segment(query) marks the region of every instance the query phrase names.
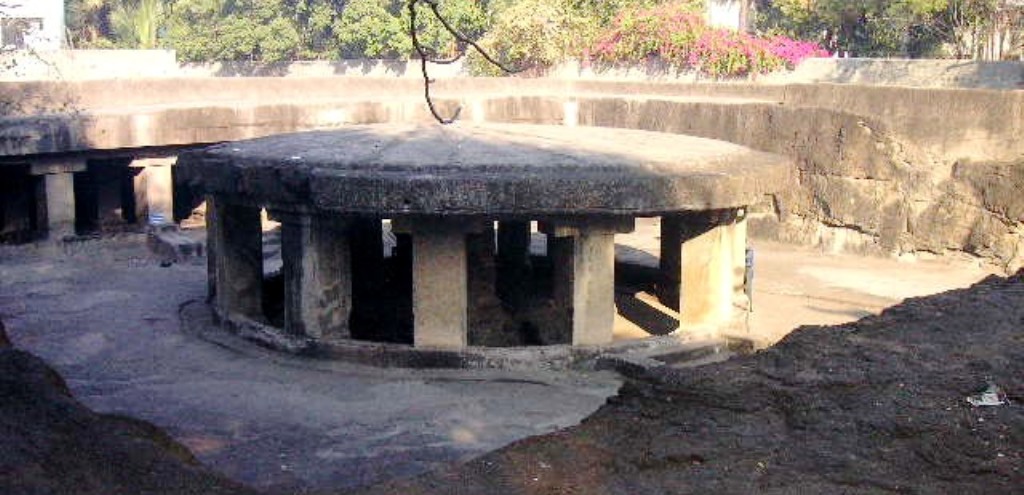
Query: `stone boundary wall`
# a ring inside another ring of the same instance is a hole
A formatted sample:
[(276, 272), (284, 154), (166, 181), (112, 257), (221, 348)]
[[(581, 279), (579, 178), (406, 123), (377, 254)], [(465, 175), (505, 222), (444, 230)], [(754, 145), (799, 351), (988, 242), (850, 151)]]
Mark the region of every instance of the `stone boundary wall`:
[[(752, 230), (760, 236), (834, 249), (884, 254), (967, 252), (994, 261), (1011, 270), (1024, 265), (1024, 127), (1024, 91), (939, 89), (824, 84), (806, 85), (766, 85), (746, 83), (678, 84), (505, 78), (439, 80), (433, 93), (446, 110), (462, 104), (464, 119), (509, 122), (564, 123), (567, 102), (577, 102), (579, 124), (657, 130), (714, 138), (795, 157), (798, 167), (797, 181), (790, 190), (767, 199)], [(300, 130), (329, 128), (354, 123), (430, 120), (422, 100), (422, 83), (412, 78), (197, 78), (0, 84), (0, 101), (11, 102), (0, 121), (0, 156), (208, 143)]]
[[(266, 64), (246, 62), (178, 63), (174, 50), (63, 50), (59, 51), (0, 53), (0, 59), (15, 64), (10, 70), (0, 71), (0, 81), (70, 81), (150, 78), (275, 77), (306, 78), (347, 76), (421, 78), (419, 62), (414, 60), (351, 60), (283, 62)], [(934, 88), (1024, 89), (1024, 61), (993, 61), (913, 59), (821, 58), (805, 60), (796, 70), (731, 81), (772, 85), (789, 84), (833, 83)], [(546, 78), (582, 80), (691, 83), (714, 82), (691, 71), (679, 71), (659, 60), (653, 59), (643, 64), (632, 66), (571, 61), (556, 66), (546, 72)], [(449, 65), (430, 65), (431, 76), (438, 78), (468, 77), (468, 70), (460, 62)]]
[(844, 83), (866, 85), (906, 86), (910, 87), (935, 88), (1024, 89), (1024, 61), (991, 61), (924, 59), (877, 59), (865, 58), (831, 59), (808, 59), (794, 71), (770, 75), (761, 80), (766, 83)]

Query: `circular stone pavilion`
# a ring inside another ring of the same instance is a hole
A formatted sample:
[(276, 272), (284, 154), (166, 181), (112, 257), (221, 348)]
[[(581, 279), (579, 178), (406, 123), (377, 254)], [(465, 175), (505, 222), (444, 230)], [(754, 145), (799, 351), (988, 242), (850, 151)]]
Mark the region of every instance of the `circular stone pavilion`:
[[(180, 155), (177, 172), (193, 191), (206, 197), (211, 300), (221, 321), (267, 323), (261, 239), (261, 208), (281, 222), (283, 309), (278, 332), (320, 341), (351, 339), (354, 316), (370, 307), (387, 312), (389, 305), (379, 303), (385, 258), (382, 242), (382, 220), (399, 236), (393, 260), (400, 273), (393, 278), (408, 286), (412, 341), (416, 348), (460, 349), (474, 344), (474, 328), (496, 324), (484, 315), (511, 311), (522, 316), (543, 305), (542, 317), (535, 318), (535, 344), (603, 345), (611, 343), (614, 315), (614, 234), (632, 231), (636, 217), (662, 216), (662, 300), (681, 313), (681, 325), (718, 325), (729, 320), (742, 285), (746, 237), (745, 210), (767, 193), (785, 187), (791, 164), (785, 158), (718, 141), (672, 134), (590, 127), (484, 124), (480, 125), (366, 125), (328, 131), (291, 134), (224, 144)], [(530, 284), (530, 239), (533, 220), (547, 237), (548, 282), (542, 291)]]

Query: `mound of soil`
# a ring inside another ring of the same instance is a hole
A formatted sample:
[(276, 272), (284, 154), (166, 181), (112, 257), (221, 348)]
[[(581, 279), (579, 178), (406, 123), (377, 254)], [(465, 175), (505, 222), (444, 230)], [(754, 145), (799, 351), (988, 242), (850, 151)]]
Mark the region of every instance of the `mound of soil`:
[[(1024, 274), (1007, 279), (992, 277), (969, 289), (907, 301), (877, 316), (839, 327), (803, 327), (774, 347), (754, 355), (696, 369), (659, 368), (639, 373), (601, 409), (578, 426), (549, 435), (527, 439), (452, 469), (374, 487), (362, 493), (554, 494), (751, 493), (1020, 493), (1024, 484)], [(991, 407), (974, 407), (965, 399), (983, 391), (991, 384), (999, 386), (1010, 403)]]
[(249, 494), (255, 492), (204, 470), (188, 450), (151, 424), (129, 418), (96, 414), (79, 403), (71, 396), (62, 378), (42, 361), (29, 353), (10, 349), (0, 323), (0, 492), (7, 495), (40, 494), (94, 494), (98, 495), (139, 494)]

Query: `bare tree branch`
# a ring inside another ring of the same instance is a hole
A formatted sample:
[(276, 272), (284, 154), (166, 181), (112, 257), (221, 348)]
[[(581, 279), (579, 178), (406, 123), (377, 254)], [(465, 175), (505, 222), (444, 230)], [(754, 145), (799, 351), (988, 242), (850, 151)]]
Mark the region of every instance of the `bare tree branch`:
[[(429, 109), (434, 118), (443, 125), (452, 124), (457, 120), (462, 110), (461, 106), (457, 108), (452, 116), (447, 118), (442, 116), (437, 110), (431, 98), (430, 86), (435, 81), (429, 77), (427, 63), (443, 64), (451, 64), (461, 59), (467, 53), (467, 46), (471, 47), (488, 62), (494, 65), (504, 72), (510, 74), (520, 72), (525, 68), (512, 69), (506, 66), (487, 53), (480, 45), (454, 28), (441, 13), (437, 0), (409, 0), (407, 6), (409, 13), (409, 28), (413, 46), (421, 61), (421, 70), (424, 82), (424, 95)], [(425, 4), (448, 33), (455, 38), (458, 48), (456, 56), (445, 59), (438, 59), (431, 56), (419, 40), (417, 26), (417, 6), (420, 2)]]

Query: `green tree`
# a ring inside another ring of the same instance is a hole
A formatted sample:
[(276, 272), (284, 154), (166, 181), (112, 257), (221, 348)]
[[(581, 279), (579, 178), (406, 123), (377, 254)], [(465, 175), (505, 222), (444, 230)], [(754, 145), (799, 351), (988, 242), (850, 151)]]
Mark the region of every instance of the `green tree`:
[(285, 0), (287, 6), (298, 27), (301, 48), (299, 56), (306, 59), (329, 58), (337, 56), (337, 37), (335, 31), (341, 13), (347, 0)]
[(859, 56), (941, 56), (948, 47), (952, 47), (954, 57), (967, 55), (969, 40), (977, 37), (994, 15), (997, 0), (761, 0), (758, 7), (758, 27), (762, 31), (818, 40), (833, 50), (848, 50)]
[(295, 59), (302, 51), (302, 38), (293, 18), (280, 0), (177, 0), (171, 6), (172, 13), (167, 34), (169, 44), (178, 51), (179, 57), (188, 61), (220, 61), (243, 60), (265, 62), (272, 62)]
[[(488, 27), (488, 16), (478, 0), (438, 0), (439, 12), (450, 25), (463, 36), (473, 40), (480, 38)], [(465, 47), (459, 46), (454, 38), (437, 19), (435, 15), (421, 3), (417, 5), (417, 37), (422, 45), (434, 56), (443, 58), (452, 56)], [(401, 21), (406, 33), (409, 28), (409, 14), (408, 7), (403, 7)], [(411, 54), (411, 39), (409, 39), (409, 53)]]
[[(404, 58), (412, 55), (412, 44), (408, 32), (409, 19), (405, 0), (174, 0), (171, 5), (167, 34), (169, 45), (178, 50), (180, 58), (191, 61), (244, 60), (267, 62), (282, 60), (328, 58)], [(470, 37), (478, 37), (484, 30), (487, 19), (478, 0), (439, 0), (440, 10), (455, 28)], [(433, 53), (444, 56), (456, 52), (455, 42), (428, 10), (422, 8), (418, 20), (418, 31), (421, 41)]]
[(349, 0), (335, 26), (336, 38), (339, 54), (345, 58), (395, 58), (408, 55), (411, 50), (411, 43), (408, 39), (407, 29), (401, 18), (401, 11), (404, 5), (403, 0)]
[(101, 46), (112, 46), (109, 15), (114, 3), (112, 0), (66, 0), (65, 7), (66, 28), (68, 32), (68, 42), (72, 47), (81, 48), (87, 48)]
[[(515, 68), (535, 68), (542, 69), (569, 58), (580, 56), (591, 44), (601, 25), (601, 10), (587, 8), (590, 2), (571, 0), (506, 0), (492, 5), (492, 25), (481, 40), (481, 45), (492, 55), (505, 65)], [(501, 71), (475, 54), (469, 58), (470, 70), (477, 74), (499, 75)]]
[(127, 48), (152, 49), (158, 47), (158, 35), (163, 23), (163, 0), (120, 0), (110, 12), (110, 27), (118, 45)]
[[(414, 54), (409, 30), (410, 18), (406, 0), (350, 0), (344, 9), (335, 30), (341, 55), (347, 57), (386, 58), (407, 58)], [(439, 11), (453, 28), (470, 39), (477, 39), (487, 26), (487, 16), (477, 0), (439, 0)], [(421, 44), (435, 57), (448, 57), (455, 54), (459, 49), (453, 36), (447, 31), (426, 6), (419, 4), (417, 8), (417, 35)]]

